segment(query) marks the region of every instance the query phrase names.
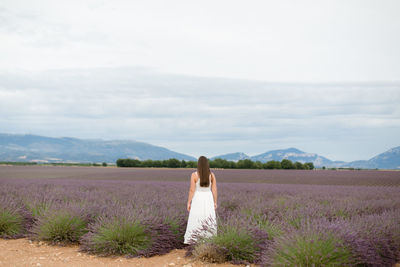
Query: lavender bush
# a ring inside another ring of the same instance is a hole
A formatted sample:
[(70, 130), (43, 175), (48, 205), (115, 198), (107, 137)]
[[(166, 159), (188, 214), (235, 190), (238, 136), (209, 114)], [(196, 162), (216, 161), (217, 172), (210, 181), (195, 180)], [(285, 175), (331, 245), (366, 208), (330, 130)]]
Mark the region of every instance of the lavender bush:
[(77, 243), (84, 234), (88, 232), (87, 227), (88, 223), (83, 216), (74, 213), (70, 211), (61, 209), (62, 210), (50, 210), (42, 214), (37, 220), (33, 226), (31, 230), (33, 238), (40, 240), (48, 241), (52, 243)]
[(24, 230), (22, 226), (23, 222), (23, 218), (17, 212), (4, 209), (0, 209), (0, 237), (5, 238), (17, 237), (22, 234), (23, 230)]
[(324, 221), (314, 221), (303, 217), (300, 227), (285, 233), (276, 238), (267, 250), (264, 264), (268, 263), (273, 266), (314, 266), (318, 267), (327, 266), (351, 266), (357, 264), (352, 256), (351, 249), (347, 244), (336, 235), (334, 230), (329, 228), (330, 222)]
[(232, 216), (224, 220), (217, 219), (217, 232), (213, 226), (213, 222), (211, 219), (207, 220), (203, 223), (202, 230), (194, 231), (194, 235), (188, 248), (188, 255), (192, 255), (199, 259), (210, 262), (223, 262), (228, 261), (239, 264), (258, 263), (260, 262), (262, 252), (266, 247), (269, 242), (268, 235), (266, 232), (262, 231), (254, 224), (243, 225), (243, 221), (240, 218)]
[(14, 238), (23, 237), (28, 232), (25, 230), (29, 229), (32, 223), (32, 217), (23, 204), (12, 196), (4, 194), (0, 195), (0, 238)]
[(97, 225), (93, 227), (91, 233), (82, 240), (83, 246), (83, 250), (104, 255), (112, 255), (114, 254), (135, 256), (144, 254), (142, 253), (152, 246), (152, 234), (146, 226), (136, 219), (132, 218), (113, 218), (111, 219), (100, 220)]
[[(320, 265), (341, 266), (391, 266), (400, 260), (400, 188), (380, 186), (265, 184), (235, 183), (219, 183), (218, 231), (215, 236), (200, 240), (187, 248), (197, 257), (206, 260), (219, 262), (224, 261), (254, 263), (264, 266), (316, 266)], [(33, 179), (0, 179), (0, 237), (19, 237), (27, 234), (31, 237), (52, 242), (67, 241), (80, 243), (82, 250), (103, 255), (118, 254), (129, 256), (146, 256), (159, 255), (183, 246), (183, 237), (187, 221), (186, 203), (188, 182), (124, 181), (111, 180)]]

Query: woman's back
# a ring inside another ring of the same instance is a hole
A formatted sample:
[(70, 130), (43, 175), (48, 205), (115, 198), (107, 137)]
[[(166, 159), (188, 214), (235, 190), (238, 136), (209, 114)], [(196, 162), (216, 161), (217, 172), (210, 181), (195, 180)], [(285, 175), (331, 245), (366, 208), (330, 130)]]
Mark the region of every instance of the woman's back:
[(209, 185), (206, 187), (204, 187), (200, 186), (200, 178), (197, 172), (195, 172), (197, 176), (196, 189), (196, 191), (211, 191), (212, 180), (211, 178), (211, 174), (210, 172), (209, 181)]
[(192, 240), (192, 236), (194, 232), (202, 229), (202, 225), (207, 221), (212, 222), (210, 230), (203, 233), (207, 236), (211, 235), (216, 233), (216, 219), (215, 208), (212, 191), (212, 176), (210, 172), (209, 178), (209, 182), (208, 186), (204, 187), (200, 186), (200, 179), (199, 175), (196, 171), (195, 173), (191, 174), (196, 176), (191, 178), (194, 179), (195, 185), (195, 189), (193, 197), (191, 200), (191, 206), (187, 226), (186, 232), (184, 238), (184, 243), (189, 244)]

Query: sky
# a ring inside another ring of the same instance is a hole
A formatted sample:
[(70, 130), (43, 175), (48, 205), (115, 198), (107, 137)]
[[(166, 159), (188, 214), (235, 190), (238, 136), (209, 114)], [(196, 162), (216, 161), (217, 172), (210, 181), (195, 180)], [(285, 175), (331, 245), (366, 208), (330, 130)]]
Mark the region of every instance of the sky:
[(47, 1), (1, 0), (0, 5), (0, 133), (35, 134), (56, 137), (68, 137), (103, 139), (125, 139), (146, 142), (197, 157), (201, 155), (212, 156), (240, 151), (252, 156), (274, 149), (293, 147), (312, 153), (317, 153), (330, 159), (349, 161), (370, 158), (400, 144), (400, 28), (400, 1), (377, 0), (309, 1), (114, 1)]

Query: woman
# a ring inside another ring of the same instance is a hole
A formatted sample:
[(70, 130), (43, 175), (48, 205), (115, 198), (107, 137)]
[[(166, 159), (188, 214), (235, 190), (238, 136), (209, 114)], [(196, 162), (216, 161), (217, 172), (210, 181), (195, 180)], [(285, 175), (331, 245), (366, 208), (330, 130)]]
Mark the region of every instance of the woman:
[(216, 225), (216, 219), (215, 210), (217, 207), (217, 188), (215, 175), (210, 170), (208, 161), (206, 157), (202, 156), (198, 158), (197, 172), (192, 172), (187, 207), (188, 212), (189, 210), (189, 215), (186, 232), (184, 238), (184, 244), (188, 244), (196, 238), (192, 234), (199, 234), (202, 228), (203, 223), (207, 221), (208, 225), (210, 231), (204, 232), (205, 237), (216, 233), (217, 228)]

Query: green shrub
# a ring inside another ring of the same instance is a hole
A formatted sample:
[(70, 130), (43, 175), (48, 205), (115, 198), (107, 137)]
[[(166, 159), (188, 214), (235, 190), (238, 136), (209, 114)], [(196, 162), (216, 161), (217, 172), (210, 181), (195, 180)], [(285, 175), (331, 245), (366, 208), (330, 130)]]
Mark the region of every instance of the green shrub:
[(261, 220), (263, 221), (259, 221), (259, 225), (260, 229), (264, 230), (268, 235), (268, 240), (272, 240), (277, 237), (283, 234), (283, 232), (280, 226), (268, 220)]
[(341, 209), (337, 209), (334, 214), (335, 214), (336, 217), (341, 218), (348, 219), (352, 216), (351, 215), (348, 211)]
[(183, 242), (184, 241), (184, 237), (181, 233), (182, 229), (180, 228), (182, 227), (177, 219), (171, 218), (167, 218), (166, 217), (165, 222), (169, 227), (172, 232), (177, 238)]
[(299, 216), (290, 216), (290, 217), (286, 219), (287, 223), (292, 226), (296, 229), (300, 229), (300, 228), (302, 224), (302, 218)]
[(349, 249), (343, 245), (341, 241), (330, 234), (324, 235), (311, 234), (305, 235), (298, 234), (290, 238), (282, 238), (276, 241), (276, 248), (274, 251), (272, 266), (302, 266), (306, 267), (311, 266), (319, 267), (326, 266), (344, 266), (349, 265), (351, 258), (351, 253)]
[(13, 237), (20, 235), (23, 231), (23, 217), (16, 212), (13, 212), (5, 210), (1, 209), (3, 210), (0, 210), (0, 237), (6, 238)]
[[(224, 261), (245, 262), (253, 262), (257, 259), (260, 249), (253, 235), (247, 229), (232, 225), (222, 225), (218, 227), (218, 234), (200, 240), (193, 249), (200, 258), (204, 258), (211, 262), (220, 262), (223, 257)], [(214, 252), (209, 252), (214, 247)]]
[(37, 219), (38, 218), (48, 211), (50, 207), (50, 204), (43, 202), (44, 203), (39, 203), (32, 205), (28, 205), (30, 211), (33, 217), (33, 218)]
[(244, 209), (244, 214), (249, 218), (253, 219), (259, 227), (262, 230), (266, 232), (268, 236), (268, 240), (273, 240), (274, 238), (279, 236), (283, 234), (283, 231), (279, 225), (268, 220), (266, 216), (262, 214), (256, 213), (251, 209)]
[(65, 211), (61, 211), (52, 213), (47, 212), (38, 219), (33, 228), (34, 237), (41, 240), (57, 243), (74, 243), (78, 242), (82, 235), (88, 232), (87, 227), (87, 223), (85, 220), (78, 216)]
[(90, 239), (90, 243), (89, 246), (91, 251), (96, 253), (109, 255), (113, 254), (128, 255), (134, 256), (138, 254), (138, 252), (147, 249), (151, 246), (152, 240), (151, 235), (141, 223), (137, 221), (116, 220), (100, 226)]

